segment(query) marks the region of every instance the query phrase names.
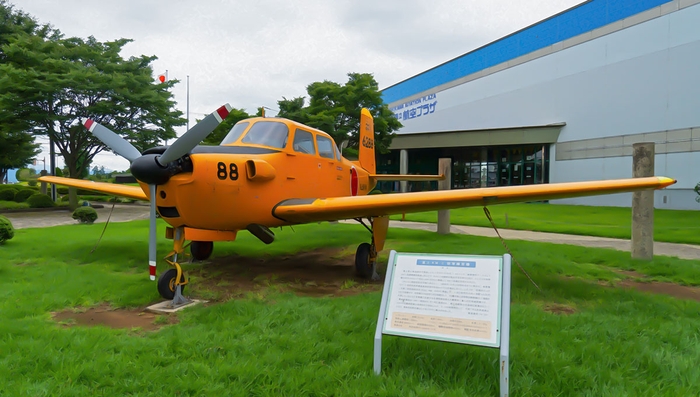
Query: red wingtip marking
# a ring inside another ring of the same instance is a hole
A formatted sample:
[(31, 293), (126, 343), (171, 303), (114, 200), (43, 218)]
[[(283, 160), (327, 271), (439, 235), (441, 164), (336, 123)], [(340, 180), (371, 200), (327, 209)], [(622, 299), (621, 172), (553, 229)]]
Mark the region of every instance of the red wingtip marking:
[(156, 274), (156, 266), (149, 266), (149, 275), (151, 276), (155, 276)]
[(86, 129), (90, 130), (92, 126), (94, 123), (94, 121), (90, 119), (89, 119), (85, 121), (84, 125)]
[(218, 109), (216, 110), (217, 114), (221, 117), (222, 120), (226, 119), (226, 118), (229, 114), (229, 110), (225, 104), (224, 106), (222, 106)]

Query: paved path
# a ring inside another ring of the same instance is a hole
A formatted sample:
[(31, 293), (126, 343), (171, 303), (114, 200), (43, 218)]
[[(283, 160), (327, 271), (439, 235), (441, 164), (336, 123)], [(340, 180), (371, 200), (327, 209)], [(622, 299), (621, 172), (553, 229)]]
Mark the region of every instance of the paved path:
[[(505, 240), (522, 240), (574, 245), (599, 248), (610, 248), (623, 251), (630, 251), (631, 242), (627, 240), (609, 238), (550, 233), (505, 229), (498, 229)], [(53, 211), (49, 212), (38, 212), (6, 213), (2, 214), (11, 220), (15, 228), (45, 227), (77, 223), (72, 219), (69, 211)], [(654, 255), (674, 256), (684, 259), (700, 260), (700, 246), (685, 244), (654, 242)], [(131, 205), (116, 205), (113, 213), (110, 222), (122, 222), (140, 219), (148, 219), (150, 208), (146, 205), (133, 204)], [(490, 237), (498, 237), (492, 228), (451, 225), (451, 229), (453, 233)], [(437, 231), (437, 224), (402, 221), (391, 221), (390, 226), (396, 228), (407, 228), (432, 231)], [(106, 221), (112, 208), (112, 204), (105, 204), (104, 208), (98, 209), (98, 223)]]
[[(47, 227), (61, 225), (74, 224), (78, 222), (72, 218), (70, 210), (56, 210), (54, 211), (28, 212), (9, 212), (0, 214), (8, 218), (16, 229), (40, 227)], [(123, 222), (140, 219), (148, 219), (149, 215), (149, 206), (138, 204), (116, 204), (111, 217), (110, 222)], [(98, 218), (95, 223), (102, 223), (106, 222), (112, 209), (112, 204), (106, 202), (103, 208), (97, 208)]]
[[(553, 233), (506, 229), (499, 229), (499, 233), (506, 240), (521, 240), (575, 245), (598, 248), (610, 248), (622, 251), (630, 251), (632, 241), (621, 239)], [(660, 242), (654, 242), (654, 255), (673, 256), (683, 259), (700, 260), (700, 246), (687, 244), (680, 244)], [(451, 225), (451, 233), (490, 237), (497, 237), (496, 233), (492, 228), (465, 226)], [(390, 221), (390, 227), (399, 227), (432, 231), (437, 231), (437, 224), (402, 221)]]

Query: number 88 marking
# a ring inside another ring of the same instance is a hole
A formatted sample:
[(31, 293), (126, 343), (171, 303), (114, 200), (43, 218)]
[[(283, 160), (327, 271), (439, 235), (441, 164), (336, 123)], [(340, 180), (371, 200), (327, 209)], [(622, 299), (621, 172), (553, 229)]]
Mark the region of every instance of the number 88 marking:
[(238, 179), (239, 175), (238, 172), (238, 166), (234, 163), (229, 163), (229, 167), (227, 171), (226, 164), (223, 162), (219, 162), (217, 165), (217, 175), (218, 179), (222, 180), (229, 179), (234, 181)]

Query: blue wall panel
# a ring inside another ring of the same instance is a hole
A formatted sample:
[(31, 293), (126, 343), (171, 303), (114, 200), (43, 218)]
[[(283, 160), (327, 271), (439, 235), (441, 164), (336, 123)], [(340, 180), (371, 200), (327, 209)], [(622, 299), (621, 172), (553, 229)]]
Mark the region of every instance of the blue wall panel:
[(552, 17), (492, 43), (468, 53), (383, 90), (384, 102), (391, 103), (421, 92), (532, 52), (639, 13), (673, 0), (591, 0), (561, 14)]

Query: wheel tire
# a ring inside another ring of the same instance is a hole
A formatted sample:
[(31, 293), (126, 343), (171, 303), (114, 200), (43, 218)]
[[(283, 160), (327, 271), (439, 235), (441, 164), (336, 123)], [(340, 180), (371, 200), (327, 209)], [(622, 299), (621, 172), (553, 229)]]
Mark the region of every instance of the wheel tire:
[(213, 242), (209, 241), (193, 241), (190, 246), (190, 252), (192, 256), (195, 260), (202, 261), (208, 259), (211, 255), (213, 251)]
[[(160, 275), (158, 279), (157, 286), (159, 294), (165, 299), (170, 300), (174, 299), (175, 293), (175, 282), (177, 275), (177, 269), (169, 269)], [(184, 283), (185, 279), (184, 274), (182, 273), (180, 281)], [(183, 293), (186, 285), (181, 285), (181, 293)]]
[(371, 279), (374, 273), (375, 269), (375, 262), (370, 263), (371, 244), (367, 243), (363, 243), (358, 246), (356, 251), (355, 260), (355, 267), (357, 275), (362, 278), (367, 279)]

